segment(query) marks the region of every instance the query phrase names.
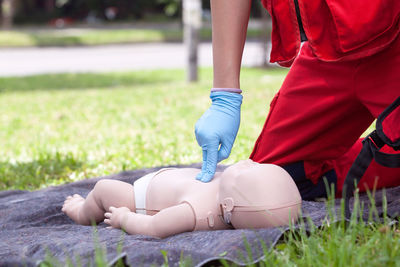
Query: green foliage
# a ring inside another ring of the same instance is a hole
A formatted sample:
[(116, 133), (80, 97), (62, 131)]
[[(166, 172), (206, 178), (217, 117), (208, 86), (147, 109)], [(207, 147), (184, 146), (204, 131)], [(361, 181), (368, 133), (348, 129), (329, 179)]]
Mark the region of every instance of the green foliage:
[(169, 16), (169, 17), (177, 15), (179, 13), (181, 4), (181, 0), (158, 0), (157, 2), (164, 5), (164, 11), (165, 15)]
[(164, 261), (164, 263), (160, 266), (164, 267), (168, 267), (169, 266), (168, 257), (168, 252), (164, 250), (162, 250), (160, 251), (163, 257)]
[(147, 16), (152, 15), (163, 14), (164, 3), (161, 3), (157, 0), (136, 0), (132, 1), (128, 0), (108, 0), (104, 1), (94, 0), (58, 0), (54, 2), (54, 6), (50, 4), (48, 7), (33, 0), (24, 0), (19, 3), (18, 7), (15, 11), (15, 21), (18, 23), (45, 23), (52, 19), (61, 17), (70, 18), (74, 20), (83, 20), (87, 18), (88, 14), (95, 15), (97, 19), (106, 20), (105, 14), (105, 9), (108, 7), (114, 7), (118, 10), (116, 19), (120, 20), (135, 19), (142, 19)]

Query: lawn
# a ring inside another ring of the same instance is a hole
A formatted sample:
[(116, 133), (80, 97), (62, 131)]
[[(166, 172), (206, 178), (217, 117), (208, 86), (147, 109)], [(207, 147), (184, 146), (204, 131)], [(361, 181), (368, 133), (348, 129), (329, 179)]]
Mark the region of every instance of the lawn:
[[(35, 30), (24, 29), (8, 31), (0, 31), (0, 47), (12, 47), (53, 46), (79, 46), (100, 45), (141, 43), (158, 42), (181, 42), (183, 38), (183, 30), (179, 27), (173, 28), (127, 28), (107, 29), (95, 28), (57, 29)], [(200, 33), (201, 38), (204, 42), (211, 40), (211, 28), (203, 28)], [(249, 29), (247, 34), (249, 38), (259, 38), (263, 31), (256, 29)]]
[[(174, 164), (187, 164), (201, 161), (201, 151), (196, 142), (194, 134), (194, 123), (209, 106), (208, 92), (212, 82), (212, 69), (201, 69), (199, 84), (188, 84), (184, 82), (185, 73), (181, 70), (138, 71), (129, 73), (44, 75), (19, 78), (0, 78), (0, 190), (19, 189), (31, 190), (127, 170)], [(362, 223), (355, 220), (350, 223), (326, 224), (321, 228), (311, 228), (309, 232), (302, 230), (289, 233), (274, 249), (265, 251), (265, 259), (258, 265), (268, 266), (400, 266), (400, 235), (396, 225), (385, 223)], [(244, 97), (241, 127), (231, 155), (224, 163), (229, 164), (248, 157), (265, 120), (271, 99), (280, 86), (287, 71), (282, 69), (251, 69), (243, 68), (241, 79)]]
[[(185, 73), (181, 70), (149, 71), (126, 73), (94, 74), (68, 74), (44, 75), (19, 78), (0, 78), (0, 190), (11, 189), (35, 189), (57, 184), (114, 173), (124, 170), (175, 164), (187, 164), (201, 161), (201, 150), (198, 146), (194, 134), (194, 126), (196, 121), (209, 106), (209, 91), (212, 79), (212, 69), (201, 69), (201, 81), (196, 84), (188, 84), (184, 81)], [(229, 164), (248, 157), (265, 119), (270, 101), (286, 74), (285, 70), (244, 69), (242, 75), (244, 94), (244, 102), (242, 110), (242, 124), (231, 157), (223, 163)]]
[(178, 29), (95, 29), (60, 30), (53, 29), (54, 30), (40, 31), (21, 30), (7, 31), (0, 32), (0, 47), (18, 47), (41, 46), (66, 46), (89, 45), (97, 45), (116, 44), (150, 42), (173, 41), (182, 41), (182, 32)]

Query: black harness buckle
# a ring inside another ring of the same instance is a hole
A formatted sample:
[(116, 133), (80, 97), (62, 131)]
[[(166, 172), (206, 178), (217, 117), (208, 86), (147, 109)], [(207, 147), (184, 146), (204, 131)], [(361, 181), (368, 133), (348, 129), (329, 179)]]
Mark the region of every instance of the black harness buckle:
[[(400, 154), (389, 154), (379, 151), (384, 145), (388, 145), (397, 151), (400, 149), (400, 121), (394, 123), (395, 119), (400, 118), (400, 97), (398, 97), (392, 104), (381, 113), (377, 120), (376, 129), (363, 140), (363, 145), (362, 149), (352, 165), (345, 179), (343, 190), (345, 198), (345, 215), (348, 220), (351, 215), (349, 205), (349, 201), (353, 193), (356, 186), (361, 179), (373, 159), (379, 164), (386, 167), (395, 168), (400, 167)], [(384, 130), (384, 120), (388, 118), (388, 116), (393, 116), (391, 123), (385, 127), (392, 127), (390, 131)], [(395, 136), (387, 136), (387, 133), (396, 133)], [(395, 114), (392, 112), (399, 112)], [(394, 128), (398, 126), (398, 129)]]

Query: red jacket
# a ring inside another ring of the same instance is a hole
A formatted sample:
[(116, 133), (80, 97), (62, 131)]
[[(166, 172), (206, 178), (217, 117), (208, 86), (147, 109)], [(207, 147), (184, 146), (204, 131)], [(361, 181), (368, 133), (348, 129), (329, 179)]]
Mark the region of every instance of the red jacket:
[[(305, 33), (316, 56), (322, 60), (333, 61), (355, 59), (365, 57), (378, 52), (385, 48), (396, 38), (400, 31), (400, 0), (299, 0), (299, 7)], [(295, 9), (294, 0), (261, 0), (264, 6), (272, 16), (272, 41), (271, 62), (277, 62), (283, 66), (290, 66), (296, 57), (300, 47), (300, 34)]]

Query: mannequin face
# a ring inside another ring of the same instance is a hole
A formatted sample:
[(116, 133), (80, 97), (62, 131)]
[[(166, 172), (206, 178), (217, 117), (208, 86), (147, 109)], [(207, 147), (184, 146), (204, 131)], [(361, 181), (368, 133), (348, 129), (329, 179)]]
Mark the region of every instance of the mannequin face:
[[(255, 166), (259, 166), (259, 163), (255, 162), (250, 159), (245, 159), (247, 160), (242, 160), (230, 166), (223, 171), (220, 178), (225, 179), (234, 178), (234, 177), (239, 175), (244, 171), (246, 171)], [(221, 209), (221, 213), (225, 222), (225, 223), (230, 224), (231, 214), (230, 209), (234, 206), (230, 207), (230, 205), (229, 200), (220, 200), (219, 204)], [(233, 206), (233, 201), (232, 204)]]
[(236, 228), (261, 228), (287, 224), (292, 219), (297, 218), (301, 203), (301, 197), (296, 185), (290, 175), (282, 168), (276, 165), (270, 164), (261, 164), (248, 160), (244, 160), (230, 166), (221, 175), (221, 179), (219, 187), (219, 203), (224, 221)]

